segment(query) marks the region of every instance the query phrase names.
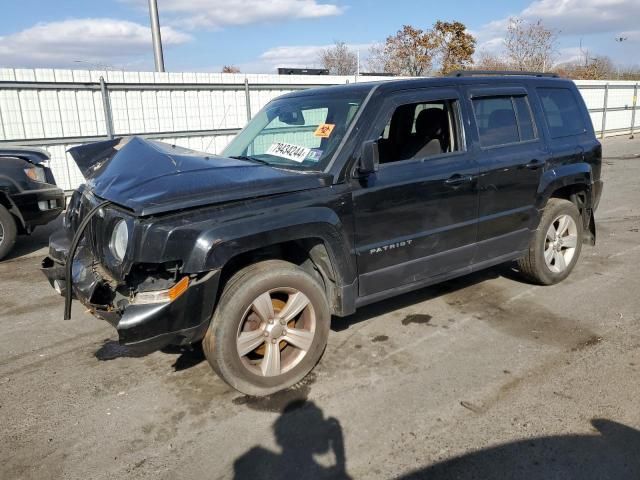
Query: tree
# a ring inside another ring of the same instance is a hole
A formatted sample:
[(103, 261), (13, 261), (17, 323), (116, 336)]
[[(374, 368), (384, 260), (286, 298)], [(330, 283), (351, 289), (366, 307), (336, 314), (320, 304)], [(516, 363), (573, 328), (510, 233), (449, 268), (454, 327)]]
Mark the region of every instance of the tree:
[(233, 65), (224, 65), (221, 71), (223, 73), (240, 73), (240, 69), (237, 67)]
[(388, 70), (390, 64), (389, 53), (386, 48), (386, 44), (374, 43), (369, 49), (367, 64), (368, 71), (374, 73), (395, 73)]
[(438, 21), (434, 24), (433, 31), (440, 61), (440, 74), (445, 75), (453, 71), (467, 68), (474, 63), (473, 58), (475, 51), (476, 40), (473, 35), (467, 32), (466, 27), (463, 23), (455, 21), (453, 22), (446, 22)]
[(544, 72), (548, 70), (552, 67), (556, 51), (557, 33), (554, 31), (545, 27), (541, 20), (531, 23), (527, 22), (521, 18), (514, 17), (510, 18), (506, 36), (504, 42), (508, 63), (515, 69), (521, 71), (540, 71)]
[(474, 65), (478, 70), (510, 70), (511, 68), (505, 59), (497, 55), (486, 52), (480, 52), (479, 56)]
[(596, 56), (592, 57), (586, 52), (583, 60), (577, 62), (573, 62), (560, 65), (555, 69), (557, 73), (565, 77), (574, 79), (593, 80), (601, 80), (613, 78), (616, 70), (612, 61), (608, 56)]
[(357, 53), (352, 51), (345, 42), (340, 42), (336, 41), (334, 46), (325, 49), (319, 54), (320, 62), (324, 68), (329, 70), (330, 74), (337, 75), (352, 75), (357, 73), (358, 67), (358, 58)]
[(384, 72), (410, 76), (421, 76), (429, 73), (432, 67), (433, 59), (437, 52), (437, 44), (433, 31), (425, 31), (413, 27), (409, 25), (405, 25), (394, 35), (387, 38), (383, 49), (382, 56), (385, 60)]

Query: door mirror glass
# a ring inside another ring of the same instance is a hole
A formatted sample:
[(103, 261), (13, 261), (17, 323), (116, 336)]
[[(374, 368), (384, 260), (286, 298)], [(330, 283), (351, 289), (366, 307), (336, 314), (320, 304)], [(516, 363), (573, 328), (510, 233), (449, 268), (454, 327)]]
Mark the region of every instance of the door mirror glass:
[(360, 174), (368, 174), (376, 172), (378, 170), (379, 160), (379, 152), (378, 145), (377, 141), (372, 140), (363, 143), (361, 155), (358, 169)]

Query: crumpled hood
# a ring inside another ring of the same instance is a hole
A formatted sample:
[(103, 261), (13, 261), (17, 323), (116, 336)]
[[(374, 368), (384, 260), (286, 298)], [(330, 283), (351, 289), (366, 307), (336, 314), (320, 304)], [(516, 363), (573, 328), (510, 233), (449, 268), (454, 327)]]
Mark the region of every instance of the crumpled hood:
[(71, 148), (69, 152), (87, 181), (87, 186), (97, 196), (133, 210), (137, 215), (145, 216), (187, 208), (281, 193), (318, 188), (330, 184), (330, 175), (314, 172), (308, 173), (285, 170), (246, 161), (206, 154), (156, 141), (146, 140), (140, 137), (127, 137)]

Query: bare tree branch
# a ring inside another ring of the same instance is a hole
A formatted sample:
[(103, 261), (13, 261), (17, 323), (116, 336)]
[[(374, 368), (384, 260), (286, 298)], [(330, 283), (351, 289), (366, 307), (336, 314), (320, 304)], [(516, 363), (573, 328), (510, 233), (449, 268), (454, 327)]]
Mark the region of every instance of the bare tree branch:
[(324, 49), (319, 55), (319, 59), (321, 64), (324, 68), (329, 70), (330, 74), (337, 75), (352, 75), (357, 73), (357, 53), (350, 49), (345, 42), (336, 41), (334, 46)]

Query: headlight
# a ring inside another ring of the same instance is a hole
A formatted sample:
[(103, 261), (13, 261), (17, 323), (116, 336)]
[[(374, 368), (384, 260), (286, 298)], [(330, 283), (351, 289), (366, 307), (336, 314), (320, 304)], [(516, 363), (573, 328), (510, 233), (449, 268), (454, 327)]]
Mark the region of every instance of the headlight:
[(46, 182), (46, 177), (44, 169), (41, 167), (34, 166), (23, 170), (25, 173), (31, 180), (44, 183)]
[(127, 224), (124, 220), (119, 220), (114, 227), (109, 245), (110, 250), (112, 254), (118, 262), (122, 262), (126, 253), (128, 244), (129, 236)]

